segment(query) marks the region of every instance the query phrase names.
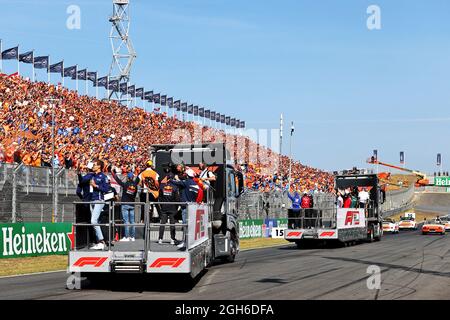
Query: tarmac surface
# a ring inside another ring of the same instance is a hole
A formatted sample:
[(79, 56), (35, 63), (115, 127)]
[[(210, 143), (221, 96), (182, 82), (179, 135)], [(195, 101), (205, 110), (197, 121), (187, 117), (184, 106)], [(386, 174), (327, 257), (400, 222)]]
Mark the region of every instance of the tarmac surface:
[[(364, 243), (349, 247), (329, 248), (297, 249), (294, 244), (284, 246), (240, 252), (234, 264), (217, 264), (211, 267), (194, 282), (178, 276), (144, 276), (140, 275), (128, 276), (108, 275), (107, 280), (96, 283), (81, 279), (81, 290), (66, 290), (67, 273), (63, 272), (14, 277), (0, 279), (0, 299), (17, 299), (76, 300), (80, 299), (125, 300), (259, 300), (330, 300), (339, 299), (351, 300), (446, 299), (450, 299), (450, 235), (421, 235), (420, 231), (404, 231), (397, 235), (386, 234), (380, 242)], [(376, 284), (376, 280), (370, 270), (381, 270), (381, 284), (379, 289), (369, 289), (368, 284)]]

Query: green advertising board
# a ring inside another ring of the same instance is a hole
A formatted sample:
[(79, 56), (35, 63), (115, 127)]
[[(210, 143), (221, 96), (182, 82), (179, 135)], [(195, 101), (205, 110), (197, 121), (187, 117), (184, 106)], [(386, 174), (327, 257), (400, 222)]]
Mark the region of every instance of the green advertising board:
[(0, 258), (11, 258), (50, 255), (67, 254), (70, 250), (73, 237), (71, 223), (12, 223), (10, 224), (0, 224)]
[(288, 223), (287, 219), (255, 219), (251, 220), (239, 220), (239, 235), (240, 239), (263, 238), (271, 237), (272, 228), (279, 227), (283, 228), (287, 228)]
[(435, 186), (450, 187), (450, 177), (435, 177)]

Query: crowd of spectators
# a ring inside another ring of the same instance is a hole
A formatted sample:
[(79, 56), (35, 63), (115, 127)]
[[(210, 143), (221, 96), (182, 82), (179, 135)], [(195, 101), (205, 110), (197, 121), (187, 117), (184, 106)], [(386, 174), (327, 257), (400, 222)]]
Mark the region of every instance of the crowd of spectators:
[[(219, 130), (201, 126), (194, 122), (182, 121), (163, 112), (148, 112), (140, 108), (128, 108), (114, 101), (102, 100), (80, 94), (62, 87), (40, 82), (32, 82), (17, 76), (0, 75), (0, 162), (17, 163), (38, 167), (50, 167), (55, 166), (74, 169), (84, 165), (95, 158), (105, 161), (105, 170), (110, 170), (113, 165), (122, 169), (123, 173), (132, 171), (137, 174), (148, 159), (150, 145), (186, 142), (226, 142), (230, 151), (241, 164), (245, 174), (248, 188), (261, 191), (286, 190), (288, 185), (289, 159), (257, 144), (248, 138), (227, 133)], [(310, 167), (304, 166), (298, 162), (293, 162), (292, 171), (291, 190), (328, 192), (332, 190), (333, 183), (332, 175)], [(53, 140), (56, 155), (52, 158)], [(257, 158), (255, 152), (265, 156)], [(173, 134), (178, 130), (182, 134)]]

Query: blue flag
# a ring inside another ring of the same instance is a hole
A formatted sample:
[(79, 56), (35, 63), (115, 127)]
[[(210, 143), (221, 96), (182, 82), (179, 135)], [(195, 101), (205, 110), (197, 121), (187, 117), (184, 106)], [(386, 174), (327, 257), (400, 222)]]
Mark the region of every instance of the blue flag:
[(245, 128), (245, 121), (241, 121), (240, 124), (240, 128), (246, 129)]
[(167, 99), (167, 104), (169, 108), (173, 108), (173, 98), (171, 97)]
[(130, 86), (128, 88), (128, 92), (127, 92), (131, 97), (135, 97), (135, 85)]
[(194, 116), (198, 116), (199, 112), (199, 107), (198, 106), (194, 106), (194, 108), (193, 112)]
[(185, 102), (184, 101), (181, 105), (181, 111), (183, 112), (187, 112), (187, 103)]
[(87, 79), (91, 81), (95, 84), (96, 84), (97, 80), (97, 72), (88, 72), (87, 77)]
[(107, 88), (108, 86), (108, 76), (103, 76), (105, 77), (98, 78), (97, 85), (98, 87), (102, 87)]
[(206, 119), (210, 119), (210, 117), (211, 111), (209, 110), (205, 110), (205, 112), (204, 116)]
[(215, 119), (216, 112), (215, 111), (211, 111), (210, 117), (211, 118), (209, 119), (214, 121)]
[(199, 108), (199, 115), (200, 117), (204, 117), (205, 115), (205, 113), (204, 108)]
[(157, 104), (160, 104), (160, 93), (156, 94), (154, 94), (153, 97), (153, 102)]
[(161, 106), (166, 106), (167, 95), (161, 95), (161, 100), (160, 102)]
[(230, 121), (231, 119), (228, 115), (225, 119), (225, 121), (226, 125), (230, 125)]
[(189, 114), (193, 114), (193, 105), (189, 105), (187, 108), (188, 115)]
[(180, 111), (181, 109), (181, 102), (182, 101), (178, 100), (174, 102), (174, 109), (175, 107), (177, 111)]
[(85, 69), (77, 72), (77, 76), (79, 80), (87, 80), (87, 69)]
[(39, 69), (48, 69), (49, 61), (49, 57), (47, 56), (39, 56), (34, 59), (34, 68)]
[(118, 92), (119, 90), (119, 80), (113, 80), (109, 81), (108, 89), (113, 91), (114, 92)]
[(126, 81), (125, 83), (121, 83), (119, 86), (119, 91), (124, 94), (127, 94), (128, 90), (128, 84)]
[(221, 115), (220, 121), (223, 125), (225, 122), (225, 115)]
[(145, 92), (144, 95), (144, 99), (150, 102), (153, 102), (153, 91), (147, 91), (149, 92)]
[(34, 54), (33, 51), (30, 51), (19, 55), (19, 61), (21, 62), (30, 64), (33, 63), (33, 58)]
[(140, 89), (136, 89), (136, 97), (143, 99), (144, 95), (144, 88), (138, 88)]
[(233, 117), (230, 121), (230, 123), (231, 127), (235, 127), (236, 123), (236, 119), (234, 118)]
[(19, 58), (18, 47), (19, 46), (12, 48), (6, 50), (2, 52), (2, 59), (5, 60), (16, 60)]
[(50, 65), (49, 70), (50, 73), (59, 73), (62, 77), (63, 69), (63, 61), (60, 62), (52, 65)]
[(77, 70), (77, 66), (70, 66), (72, 67), (64, 68), (64, 72), (63, 76), (66, 77), (72, 77), (70, 78), (75, 79)]

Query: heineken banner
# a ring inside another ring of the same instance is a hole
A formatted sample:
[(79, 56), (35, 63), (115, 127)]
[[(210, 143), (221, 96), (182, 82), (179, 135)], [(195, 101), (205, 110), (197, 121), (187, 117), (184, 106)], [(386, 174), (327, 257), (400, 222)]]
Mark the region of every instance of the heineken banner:
[(288, 220), (286, 219), (259, 219), (255, 220), (239, 220), (239, 233), (240, 239), (261, 238), (266, 238), (271, 237), (273, 228), (287, 228)]
[(442, 177), (435, 177), (435, 185), (437, 186), (446, 187), (450, 187), (450, 177), (446, 177), (440, 176)]
[(72, 243), (72, 223), (12, 223), (10, 224), (0, 224), (0, 258), (11, 258), (37, 256), (50, 255), (61, 255), (68, 254)]

